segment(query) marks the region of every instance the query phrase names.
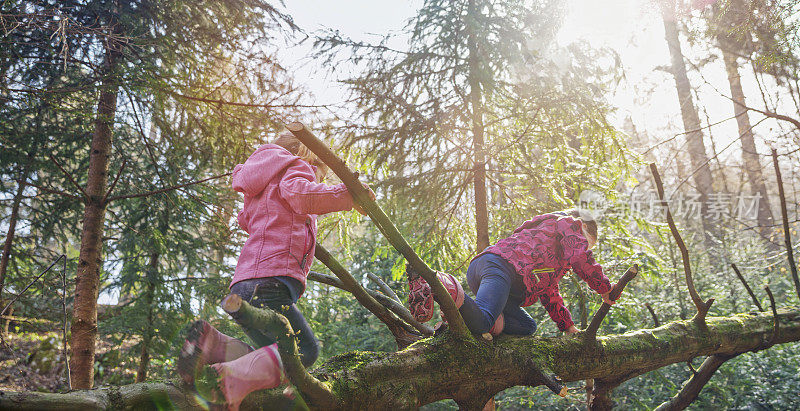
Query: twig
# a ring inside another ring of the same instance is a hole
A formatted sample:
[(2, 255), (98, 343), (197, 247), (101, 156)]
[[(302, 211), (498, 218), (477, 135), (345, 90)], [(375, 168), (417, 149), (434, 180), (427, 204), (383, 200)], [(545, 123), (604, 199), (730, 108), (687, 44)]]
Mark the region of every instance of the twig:
[(666, 218), (671, 232), (681, 252), (687, 286), (691, 298), (697, 309), (697, 313), (694, 318), (701, 324), (705, 324), (705, 317), (714, 301), (713, 297), (704, 303), (697, 292), (694, 285), (688, 250), (676, 226), (667, 202), (661, 178), (655, 163), (650, 163), (650, 169), (655, 181), (660, 199), (666, 210)]
[(271, 310), (252, 307), (239, 296), (235, 294), (229, 294), (222, 302), (222, 308), (239, 324), (246, 329), (262, 329), (266, 326), (277, 339), (277, 344), (286, 376), (299, 389), (301, 393), (309, 399), (318, 407), (325, 409), (337, 408), (341, 405), (339, 400), (330, 390), (327, 386), (308, 373), (301, 361), (294, 332), (288, 320), (283, 316)]
[(419, 339), (418, 335), (413, 334), (413, 328), (395, 316), (385, 307), (373, 298), (352, 276), (321, 244), (317, 243), (315, 250), (315, 257), (333, 272), (364, 307), (374, 314), (377, 318), (387, 326), (392, 333), (396, 340), (399, 348), (404, 348)]
[(119, 180), (127, 163), (127, 158), (123, 158), (123, 161), (121, 165), (117, 175), (108, 190), (104, 196), (103, 201), (103, 203), (106, 203), (111, 192), (113, 191)]
[(782, 217), (785, 244), (787, 251), (787, 258), (798, 298), (800, 299), (800, 280), (798, 277), (798, 273), (796, 264), (794, 260), (790, 228), (788, 218), (788, 214), (786, 201), (781, 172), (779, 165), (777, 151), (776, 149), (772, 149), (772, 156), (777, 180)]
[(735, 263), (732, 263), (731, 266), (737, 276), (744, 286), (746, 290), (750, 296), (752, 300), (757, 307), (760, 312), (763, 312), (764, 310), (751, 288), (746, 281), (738, 268)]
[(145, 197), (170, 191), (193, 185), (202, 183), (207, 181), (216, 179), (228, 176), (233, 173), (229, 172), (199, 180), (163, 188), (156, 190), (135, 194), (131, 194), (123, 195), (112, 197), (107, 199), (108, 202), (112, 202), (116, 200), (124, 199), (133, 198)]
[[(393, 299), (380, 292), (369, 289), (365, 289), (369, 294), (392, 312), (421, 333), (429, 336), (434, 334), (434, 329), (423, 323), (418, 322), (411, 314), (407, 308)], [(330, 285), (348, 292), (351, 292), (344, 283), (336, 277), (314, 271), (309, 271), (308, 279), (314, 281)]]
[(649, 303), (645, 303), (644, 305), (650, 313), (653, 320), (654, 321), (654, 325), (656, 328), (660, 326), (660, 322), (657, 316), (657, 315), (652, 307)]
[(365, 210), (373, 222), (396, 250), (402, 254), (413, 269), (417, 273), (431, 286), (433, 293), (449, 323), (449, 328), (454, 335), (463, 339), (470, 339), (472, 336), (452, 298), (434, 272), (416, 253), (378, 204), (369, 197), (368, 190), (358, 181), (358, 175), (350, 170), (344, 161), (331, 151), (329, 147), (315, 136), (301, 123), (295, 122), (287, 125), (287, 129), (291, 132), (338, 176), (347, 187), (355, 202)]
[[(597, 332), (602, 321), (612, 307), (606, 303), (603, 303), (594, 316), (590, 324), (583, 333), (584, 342), (591, 342), (595, 341)], [(609, 299), (615, 301), (620, 297), (621, 293), (629, 281), (636, 277), (638, 273), (638, 265), (634, 264), (633, 266), (629, 267), (617, 283), (613, 287), (609, 294)]]
[(90, 198), (84, 189), (84, 188), (79, 185), (74, 179), (70, 173), (65, 170), (52, 154), (47, 154), (50, 159), (67, 178), (70, 182), (78, 191), (78, 192), (82, 194), (83, 198), (87, 200)]
[[(83, 199), (79, 196), (62, 191), (46, 187), (41, 186), (31, 181), (27, 181), (25, 185), (31, 186), (39, 190), (54, 194), (60, 195), (66, 197), (76, 200), (81, 200)], [(20, 180), (15, 180), (18, 181)]]
[(770, 289), (768, 285), (765, 285), (764, 288), (769, 298), (770, 302), (771, 309), (774, 317), (774, 322), (773, 333), (768, 343), (768, 347), (773, 346), (777, 340), (779, 331), (779, 318), (777, 312), (776, 305), (773, 294)]
[(402, 304), (402, 302), (400, 299), (387, 283), (385, 283), (381, 278), (374, 274), (370, 272), (367, 273), (368, 278), (377, 284), (383, 293), (387, 296), (392, 298), (398, 302)]
[(18, 294), (4, 307), (2, 311), (0, 311), (0, 315), (5, 314), (6, 310), (22, 296), (33, 284), (41, 278), (56, 264), (62, 259), (66, 259), (66, 255), (62, 254), (46, 269), (33, 280)]

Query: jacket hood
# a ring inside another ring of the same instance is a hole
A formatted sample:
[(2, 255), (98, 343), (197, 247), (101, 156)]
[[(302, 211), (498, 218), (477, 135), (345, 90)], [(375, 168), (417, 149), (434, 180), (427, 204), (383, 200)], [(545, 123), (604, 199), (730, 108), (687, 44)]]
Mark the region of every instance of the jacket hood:
[(269, 183), (273, 179), (289, 166), (296, 161), (302, 161), (300, 158), (292, 154), (283, 147), (273, 144), (266, 144), (261, 146), (246, 160), (244, 164), (237, 164), (232, 173), (232, 185), (235, 190), (253, 196), (264, 190)]

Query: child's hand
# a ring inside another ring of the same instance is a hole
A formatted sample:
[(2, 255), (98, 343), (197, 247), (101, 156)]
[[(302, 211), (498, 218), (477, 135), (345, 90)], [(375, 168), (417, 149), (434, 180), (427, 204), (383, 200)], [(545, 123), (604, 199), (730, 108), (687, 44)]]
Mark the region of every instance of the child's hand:
[(572, 325), (566, 330), (564, 331), (568, 334), (572, 334), (577, 333), (581, 330), (577, 329), (574, 325)]
[[(368, 189), (368, 194), (371, 200), (375, 201), (376, 197), (375, 193), (373, 191), (367, 184), (362, 182), (362, 184), (367, 191)], [(362, 215), (366, 216), (367, 214), (363, 208), (359, 205), (355, 203), (354, 208), (354, 209)]]
[[(601, 295), (603, 302), (609, 305), (610, 306), (615, 304), (615, 301), (609, 299), (610, 290), (609, 292), (602, 294)], [(614, 287), (615, 286), (612, 286), (612, 290)]]

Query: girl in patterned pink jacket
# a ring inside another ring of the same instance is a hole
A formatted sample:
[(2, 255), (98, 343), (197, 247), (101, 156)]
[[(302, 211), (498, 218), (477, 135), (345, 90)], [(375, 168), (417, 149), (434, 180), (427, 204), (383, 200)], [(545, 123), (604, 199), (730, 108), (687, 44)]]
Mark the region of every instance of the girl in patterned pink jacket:
[[(612, 285), (600, 266), (593, 258), (591, 249), (597, 241), (597, 225), (593, 220), (581, 218), (577, 211), (539, 215), (521, 225), (508, 237), (487, 248), (472, 260), (467, 272), (468, 284), (476, 296), (475, 300), (464, 294), (459, 283), (450, 274), (440, 273), (439, 277), (453, 297), (469, 329), (475, 333), (480, 333), (530, 335), (536, 330), (536, 322), (521, 308), (540, 301), (561, 331), (571, 333), (578, 332), (559, 292), (559, 280), (571, 269), (580, 277), (609, 304), (615, 303), (608, 298)], [(410, 276), (411, 286), (410, 303), (412, 311), (418, 320), (426, 321), (432, 317), (432, 304), (428, 285), (412, 272)]]

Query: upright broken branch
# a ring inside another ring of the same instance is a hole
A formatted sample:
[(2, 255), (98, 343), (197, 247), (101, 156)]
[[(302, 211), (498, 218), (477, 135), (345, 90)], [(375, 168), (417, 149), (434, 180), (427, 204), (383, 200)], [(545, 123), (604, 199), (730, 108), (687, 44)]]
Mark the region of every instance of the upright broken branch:
[(385, 306), (381, 304), (360, 285), (355, 279), (321, 244), (317, 243), (315, 250), (315, 257), (330, 269), (340, 280), (349, 292), (353, 294), (358, 301), (388, 327), (397, 341), (399, 348), (404, 348), (420, 338), (415, 334), (412, 327), (391, 313)]
[(748, 283), (746, 281), (738, 268), (735, 263), (732, 263), (731, 266), (737, 276), (742, 283), (748, 293), (759, 311), (763, 312), (764, 310)]
[(782, 177), (779, 165), (777, 151), (776, 149), (772, 149), (772, 157), (777, 180), (782, 217), (782, 221), (785, 245), (787, 250), (787, 258), (798, 298), (800, 299), (800, 280), (798, 277), (797, 267), (794, 259), (790, 228), (788, 218), (787, 204), (783, 184)]
[(769, 298), (770, 302), (771, 309), (774, 317), (774, 322), (772, 335), (767, 343), (767, 347), (773, 346), (777, 340), (779, 332), (779, 322), (775, 300), (770, 288), (767, 284), (764, 288)]
[[(583, 337), (587, 343), (595, 341), (597, 332), (602, 321), (608, 313), (611, 307), (608, 303), (603, 303), (593, 317), (591, 322), (584, 332)], [(638, 273), (638, 265), (635, 264), (627, 269), (626, 271), (617, 283), (613, 287), (609, 294), (609, 299), (615, 301), (620, 297), (621, 293), (629, 281), (636, 277)]]
[(294, 332), (289, 322), (285, 317), (270, 310), (254, 308), (235, 294), (230, 294), (222, 301), (222, 308), (241, 326), (245, 329), (261, 329), (266, 328), (276, 337), (278, 349), (284, 369), (285, 374), (303, 395), (306, 400), (321, 408), (336, 408), (340, 402), (333, 394), (327, 386), (308, 373), (301, 361)]
[(435, 271), (428, 266), (416, 253), (378, 204), (370, 198), (368, 190), (361, 183), (358, 179), (358, 175), (350, 170), (344, 161), (340, 158), (322, 141), (318, 138), (300, 122), (294, 122), (287, 125), (287, 129), (291, 132), (309, 149), (337, 175), (347, 187), (355, 202), (363, 208), (373, 222), (396, 250), (401, 253), (416, 272), (431, 285), (432, 291), (449, 323), (450, 330), (457, 336), (461, 338), (470, 339), (471, 335), (463, 320), (452, 298), (438, 278)]
[(666, 211), (666, 218), (671, 232), (681, 252), (687, 286), (691, 298), (697, 309), (697, 314), (693, 318), (701, 324), (705, 324), (705, 318), (714, 301), (713, 297), (704, 303), (696, 290), (693, 280), (691, 267), (688, 250), (676, 226), (670, 210), (668, 202), (665, 195), (662, 181), (655, 163), (650, 163), (650, 170), (653, 175), (660, 199)]
[(658, 317), (651, 305), (649, 303), (645, 303), (644, 306), (646, 307), (650, 314), (652, 318), (654, 323), (654, 327), (656, 327), (656, 328), (660, 326), (660, 322)]

